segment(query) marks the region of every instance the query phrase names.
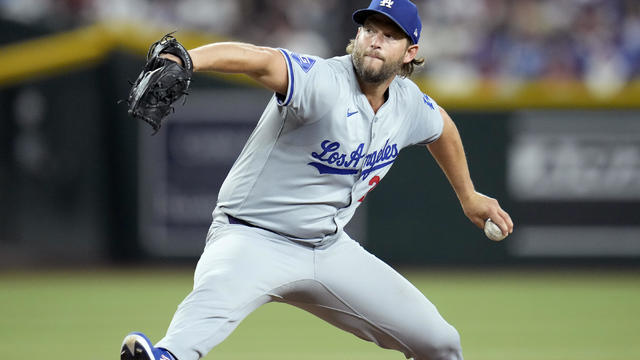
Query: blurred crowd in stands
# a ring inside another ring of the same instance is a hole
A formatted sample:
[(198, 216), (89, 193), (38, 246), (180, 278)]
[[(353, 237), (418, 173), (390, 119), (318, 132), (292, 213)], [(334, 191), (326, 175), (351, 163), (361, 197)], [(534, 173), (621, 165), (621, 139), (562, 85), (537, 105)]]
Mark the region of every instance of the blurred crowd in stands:
[[(428, 59), (423, 74), (451, 82), (482, 79), (531, 80), (559, 79), (580, 80), (595, 84), (621, 84), (640, 76), (640, 0), (416, 0), (424, 25), (421, 41), (421, 55)], [(327, 57), (344, 54), (345, 45), (357, 30), (350, 17), (352, 10), (368, 6), (368, 0), (53, 0), (0, 0), (0, 12), (3, 19), (49, 27), (54, 32), (106, 20), (130, 21), (176, 28), (200, 30), (262, 45), (285, 47), (300, 52)]]

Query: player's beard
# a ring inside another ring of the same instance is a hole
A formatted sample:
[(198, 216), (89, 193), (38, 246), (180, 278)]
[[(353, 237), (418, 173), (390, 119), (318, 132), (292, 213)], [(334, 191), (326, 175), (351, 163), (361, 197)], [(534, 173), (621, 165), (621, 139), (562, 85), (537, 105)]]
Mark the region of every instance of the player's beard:
[[(392, 77), (394, 77), (401, 72), (402, 67), (404, 64), (401, 57), (395, 61), (390, 60), (386, 58), (383, 59), (383, 65), (377, 70), (370, 67), (367, 68), (364, 63), (365, 57), (367, 55), (372, 54), (372, 52), (367, 52), (356, 45), (354, 48), (352, 55), (352, 61), (357, 74), (362, 81), (369, 83), (381, 83)], [(375, 56), (379, 56), (377, 53)]]

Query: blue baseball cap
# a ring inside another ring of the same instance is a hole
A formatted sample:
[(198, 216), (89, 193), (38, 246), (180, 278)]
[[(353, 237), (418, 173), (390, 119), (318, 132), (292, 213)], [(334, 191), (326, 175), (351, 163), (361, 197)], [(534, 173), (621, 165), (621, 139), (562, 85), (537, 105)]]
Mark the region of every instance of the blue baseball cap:
[(417, 44), (421, 35), (422, 25), (416, 5), (408, 0), (373, 0), (368, 8), (358, 10), (353, 13), (353, 21), (360, 25), (363, 25), (367, 17), (376, 13), (384, 15), (395, 23), (407, 34), (414, 44)]

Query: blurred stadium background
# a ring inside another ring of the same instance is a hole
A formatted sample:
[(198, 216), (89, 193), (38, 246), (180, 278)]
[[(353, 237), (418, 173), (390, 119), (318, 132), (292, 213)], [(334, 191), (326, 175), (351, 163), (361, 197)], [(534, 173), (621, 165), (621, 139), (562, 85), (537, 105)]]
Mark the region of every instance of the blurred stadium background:
[[(639, 352), (640, 256), (640, 0), (418, 0), (424, 27), (420, 46), (428, 65), (412, 78), (453, 115), (462, 134), (477, 189), (498, 198), (516, 222), (516, 232), (502, 243), (492, 243), (466, 220), (446, 180), (423, 148), (406, 149), (383, 184), (366, 199), (349, 232), (379, 257), (404, 271), (460, 331), (468, 359), (630, 359)], [(349, 14), (369, 1), (147, 0), (0, 0), (0, 285), (0, 347), (7, 358), (68, 358), (68, 353), (100, 360), (115, 358), (122, 335), (131, 330), (145, 330), (156, 340), (161, 337), (178, 302), (189, 292), (191, 272), (201, 249), (219, 187), (271, 94), (241, 76), (195, 75), (192, 94), (154, 138), (146, 127), (129, 119), (121, 100), (142, 66), (148, 46), (166, 32), (178, 29), (177, 37), (189, 47), (229, 39), (285, 48), (326, 57), (341, 55), (356, 29)], [(402, 358), (336, 330), (297, 310), (270, 304), (250, 317), (210, 358), (337, 359)]]

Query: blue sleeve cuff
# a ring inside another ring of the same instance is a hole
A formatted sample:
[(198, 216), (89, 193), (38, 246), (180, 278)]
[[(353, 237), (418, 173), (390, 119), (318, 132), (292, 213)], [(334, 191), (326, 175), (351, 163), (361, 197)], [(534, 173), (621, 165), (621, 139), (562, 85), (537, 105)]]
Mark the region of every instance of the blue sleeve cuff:
[(291, 59), (289, 53), (285, 50), (280, 48), (279, 50), (281, 51), (285, 58), (288, 72), (288, 85), (287, 94), (276, 94), (276, 98), (279, 106), (288, 106), (291, 102), (294, 89), (294, 76), (292, 64)]

